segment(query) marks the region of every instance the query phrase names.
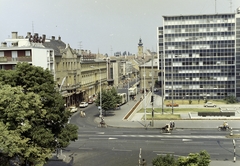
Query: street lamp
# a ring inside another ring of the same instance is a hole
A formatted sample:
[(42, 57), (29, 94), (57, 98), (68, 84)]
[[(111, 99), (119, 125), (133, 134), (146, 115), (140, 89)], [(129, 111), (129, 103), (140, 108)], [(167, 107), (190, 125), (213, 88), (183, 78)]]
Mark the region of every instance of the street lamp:
[(172, 90), (171, 95), (172, 93), (171, 97), (172, 95), (172, 115), (174, 111), (173, 110), (173, 53), (171, 53), (171, 80)]
[[(103, 117), (102, 112), (102, 93), (101, 88), (102, 90), (101, 85), (101, 72), (100, 68), (96, 68), (99, 70), (100, 78), (100, 105), (99, 110), (100, 114), (99, 117), (103, 119), (102, 120), (104, 119), (101, 117)], [(97, 67), (91, 66), (89, 67), (94, 68), (95, 68)]]
[[(145, 125), (146, 125), (146, 82), (145, 83), (146, 71), (145, 71), (145, 59), (144, 59), (144, 75), (143, 75), (144, 76), (144, 106), (145, 106), (144, 108), (144, 120), (145, 120)], [(144, 57), (145, 58), (145, 57)]]
[(236, 147), (235, 149), (236, 145), (235, 139), (233, 139), (232, 142), (233, 142), (234, 150), (234, 162), (236, 162)]

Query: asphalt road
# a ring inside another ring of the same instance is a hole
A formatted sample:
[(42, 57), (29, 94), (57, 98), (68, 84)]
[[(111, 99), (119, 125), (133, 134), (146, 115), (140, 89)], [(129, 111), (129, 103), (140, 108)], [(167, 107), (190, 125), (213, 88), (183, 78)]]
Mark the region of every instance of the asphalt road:
[[(141, 157), (147, 160), (150, 166), (151, 164), (151, 160), (159, 155), (171, 154), (177, 157), (180, 156), (185, 156), (193, 152), (198, 152), (202, 150), (207, 150), (210, 155), (212, 160), (232, 160), (233, 154), (233, 149), (232, 140), (224, 137), (229, 133), (215, 130), (174, 130), (172, 134), (166, 134), (162, 133), (157, 129), (133, 129), (111, 128), (95, 128), (95, 129), (81, 128), (79, 130), (79, 138), (63, 151), (64, 154), (73, 156), (73, 165), (78, 166), (82, 165), (93, 166), (100, 165), (109, 166), (116, 165), (114, 166), (131, 165), (138, 165), (140, 149), (141, 147)], [(237, 153), (237, 157), (239, 157), (239, 153)]]
[[(83, 109), (86, 113), (86, 117), (81, 119), (79, 112), (74, 113), (69, 122), (79, 126), (78, 135), (78, 140), (72, 143), (65, 149), (63, 149), (63, 156), (68, 163), (60, 161), (51, 161), (45, 166), (94, 166), (98, 165), (109, 166), (120, 166), (124, 165), (128, 166), (138, 166), (139, 157), (146, 159), (148, 165), (151, 165), (151, 160), (159, 155), (171, 154), (176, 157), (181, 156), (185, 156), (190, 153), (199, 152), (204, 149), (210, 154), (212, 160), (227, 161), (232, 161), (233, 157), (233, 145), (231, 139), (226, 138), (226, 135), (229, 135), (229, 132), (219, 131), (216, 129), (180, 129), (174, 130), (171, 134), (161, 133), (159, 129), (152, 128), (147, 130), (144, 128), (115, 128), (111, 127), (105, 128), (99, 128), (97, 123), (94, 122), (94, 119), (99, 116), (99, 111), (94, 103)], [(236, 157), (240, 158), (239, 147), (240, 141), (236, 139)], [(108, 112), (107, 116), (113, 116), (114, 112)], [(237, 128), (234, 132), (240, 134), (240, 132)], [(141, 150), (141, 156), (140, 153), (140, 148)]]

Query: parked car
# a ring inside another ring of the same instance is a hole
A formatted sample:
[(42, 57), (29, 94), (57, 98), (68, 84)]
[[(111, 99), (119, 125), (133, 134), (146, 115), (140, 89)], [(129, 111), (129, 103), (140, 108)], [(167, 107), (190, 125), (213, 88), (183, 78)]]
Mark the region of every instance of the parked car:
[(208, 102), (204, 104), (204, 107), (216, 107), (217, 105), (211, 102)]
[[(177, 103), (173, 103), (173, 107), (178, 107), (180, 105)], [(166, 107), (172, 107), (172, 103), (168, 103), (167, 105), (166, 103)]]
[(81, 108), (87, 107), (88, 105), (88, 103), (86, 102), (81, 102), (79, 106)]
[(78, 108), (74, 106), (70, 106), (72, 107), (69, 107), (69, 111), (72, 113), (77, 112)]
[(89, 99), (88, 102), (88, 104), (92, 104), (93, 103), (93, 99)]

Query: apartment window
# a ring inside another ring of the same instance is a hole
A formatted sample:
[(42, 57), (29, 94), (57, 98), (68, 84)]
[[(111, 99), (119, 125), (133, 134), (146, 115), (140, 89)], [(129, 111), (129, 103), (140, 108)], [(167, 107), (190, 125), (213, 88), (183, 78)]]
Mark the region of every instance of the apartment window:
[(30, 56), (30, 51), (25, 51), (25, 56)]
[(2, 51), (0, 51), (0, 57), (4, 57), (4, 52)]

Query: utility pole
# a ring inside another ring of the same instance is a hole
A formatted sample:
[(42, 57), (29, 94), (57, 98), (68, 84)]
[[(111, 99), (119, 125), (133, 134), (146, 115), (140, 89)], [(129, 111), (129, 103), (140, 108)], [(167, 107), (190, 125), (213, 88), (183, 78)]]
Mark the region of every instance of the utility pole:
[(171, 80), (172, 90), (171, 94), (172, 100), (172, 115), (173, 113), (173, 53), (171, 53)]
[(144, 115), (145, 125), (147, 128), (146, 119), (146, 84), (145, 79), (146, 75), (145, 66), (145, 58), (144, 60)]
[(163, 77), (164, 71), (163, 73), (164, 70), (163, 63), (164, 65), (163, 60), (163, 53), (161, 53), (161, 82), (162, 88), (161, 86), (162, 91), (161, 89), (162, 93), (161, 91), (162, 99), (162, 115), (164, 112), (164, 80), (163, 82), (164, 76)]
[(152, 53), (152, 65), (151, 63), (152, 67), (151, 65), (152, 69), (151, 67), (152, 77), (152, 94), (151, 98), (152, 106), (152, 128), (154, 125), (154, 120), (153, 122), (154, 116), (154, 86), (153, 73), (154, 73), (153, 68), (153, 64), (154, 58)]
[(233, 139), (232, 142), (233, 142), (234, 150), (234, 160), (232, 161), (236, 162), (236, 147), (235, 149), (236, 145), (235, 139)]

